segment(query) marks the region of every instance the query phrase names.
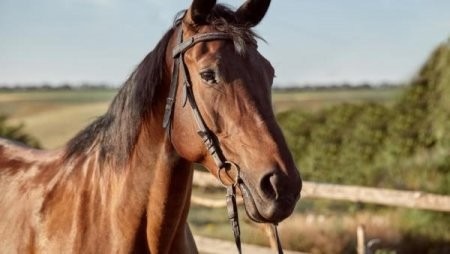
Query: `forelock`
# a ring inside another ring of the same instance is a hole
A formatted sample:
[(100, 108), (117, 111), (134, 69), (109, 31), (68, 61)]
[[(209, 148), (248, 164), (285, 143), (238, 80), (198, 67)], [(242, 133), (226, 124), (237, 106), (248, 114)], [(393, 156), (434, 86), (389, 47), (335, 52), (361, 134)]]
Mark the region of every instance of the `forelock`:
[(251, 28), (240, 23), (237, 20), (233, 10), (223, 5), (218, 4), (213, 8), (206, 21), (217, 31), (226, 33), (232, 36), (236, 52), (239, 54), (244, 55), (248, 47), (257, 47), (257, 43), (256, 39), (260, 38)]

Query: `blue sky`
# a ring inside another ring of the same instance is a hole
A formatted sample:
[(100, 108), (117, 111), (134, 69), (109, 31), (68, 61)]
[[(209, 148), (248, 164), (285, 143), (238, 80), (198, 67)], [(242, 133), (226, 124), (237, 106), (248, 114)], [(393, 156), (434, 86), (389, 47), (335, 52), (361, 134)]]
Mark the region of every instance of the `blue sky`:
[[(277, 77), (274, 82), (278, 85), (288, 85), (296, 83), (361, 82), (405, 81), (412, 77), (434, 47), (450, 37), (450, 1), (445, 0), (273, 0), (268, 15), (255, 30), (269, 42), (260, 44), (260, 50), (275, 66)], [(171, 24), (176, 13), (190, 5), (191, 1), (186, 0), (0, 0), (0, 83), (38, 83), (45, 82), (56, 83), (104, 82), (119, 85), (126, 79), (131, 71), (154, 46)], [(228, 0), (220, 2), (237, 7), (244, 1)]]

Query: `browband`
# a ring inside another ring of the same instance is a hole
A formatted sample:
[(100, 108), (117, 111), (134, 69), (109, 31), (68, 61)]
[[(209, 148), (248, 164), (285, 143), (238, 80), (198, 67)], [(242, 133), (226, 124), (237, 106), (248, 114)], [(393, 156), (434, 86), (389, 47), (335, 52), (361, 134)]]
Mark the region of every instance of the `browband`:
[[(221, 32), (211, 32), (213, 33), (197, 34), (184, 40), (174, 47), (172, 55), (174, 59), (175, 58), (180, 54), (184, 53), (189, 49), (196, 44), (200, 42), (210, 41), (217, 40), (233, 40), (233, 37), (229, 34)], [(179, 30), (182, 30), (181, 26)]]

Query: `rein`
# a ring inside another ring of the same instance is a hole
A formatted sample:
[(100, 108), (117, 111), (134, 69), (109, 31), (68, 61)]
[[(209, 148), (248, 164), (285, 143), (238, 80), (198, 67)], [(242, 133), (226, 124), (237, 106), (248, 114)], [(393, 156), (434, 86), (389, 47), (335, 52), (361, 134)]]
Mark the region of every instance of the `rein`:
[[(236, 197), (236, 189), (242, 182), (239, 175), (240, 171), (239, 167), (234, 163), (226, 160), (220, 148), (219, 142), (207, 127), (197, 106), (193, 92), (188, 70), (184, 61), (184, 53), (197, 43), (218, 40), (233, 40), (232, 36), (226, 33), (221, 32), (217, 32), (201, 34), (197, 34), (183, 41), (183, 31), (181, 25), (177, 34), (177, 45), (174, 47), (172, 55), (174, 59), (172, 77), (169, 93), (166, 103), (163, 123), (163, 127), (169, 131), (170, 138), (173, 113), (173, 108), (175, 101), (180, 73), (182, 78), (183, 88), (182, 106), (185, 107), (188, 101), (198, 128), (197, 134), (199, 135), (208, 151), (212, 157), (218, 169), (218, 177), (222, 184), (226, 187), (227, 191), (226, 199), (228, 216), (231, 224), (238, 253), (242, 253), (240, 235), (240, 230)], [(234, 170), (236, 171), (236, 176), (233, 184), (227, 186), (221, 178), (221, 173), (222, 169), (229, 176), (227, 172)], [(272, 228), (273, 232), (276, 238), (278, 254), (282, 254), (283, 252), (277, 230), (276, 225), (273, 223)]]

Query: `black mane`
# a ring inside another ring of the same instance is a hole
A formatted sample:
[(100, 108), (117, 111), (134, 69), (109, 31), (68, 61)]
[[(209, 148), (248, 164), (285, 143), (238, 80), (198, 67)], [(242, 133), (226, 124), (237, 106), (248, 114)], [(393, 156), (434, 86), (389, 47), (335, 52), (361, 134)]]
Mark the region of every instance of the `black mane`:
[(152, 52), (150, 52), (138, 66), (121, 88), (116, 96), (111, 103), (109, 108), (105, 114), (100, 117), (70, 140), (67, 147), (66, 158), (89, 151), (95, 145), (99, 146), (102, 161), (109, 157), (116, 161), (125, 161), (129, 156), (133, 150), (141, 127), (142, 121), (148, 116), (152, 103), (156, 87), (163, 82), (165, 70), (165, 54), (167, 45), (173, 33), (173, 27), (163, 37), (156, 46)]
[[(163, 78), (168, 70), (166, 70), (165, 57), (167, 46), (171, 37), (182, 18), (182, 12), (180, 12), (174, 26), (168, 30), (152, 51), (149, 53), (130, 76), (111, 103), (107, 112), (96, 120), (70, 140), (67, 146), (65, 158), (69, 159), (79, 154), (88, 153), (91, 149), (100, 150), (100, 161), (111, 160), (115, 162), (126, 162), (133, 152), (142, 124), (150, 114), (150, 111), (155, 93), (156, 87), (164, 82)], [(228, 33), (233, 36), (236, 51), (243, 54), (247, 45), (256, 45), (255, 37), (259, 37), (252, 30), (238, 23), (232, 10), (222, 5), (216, 5), (207, 19), (207, 23), (213, 26), (216, 30)]]

